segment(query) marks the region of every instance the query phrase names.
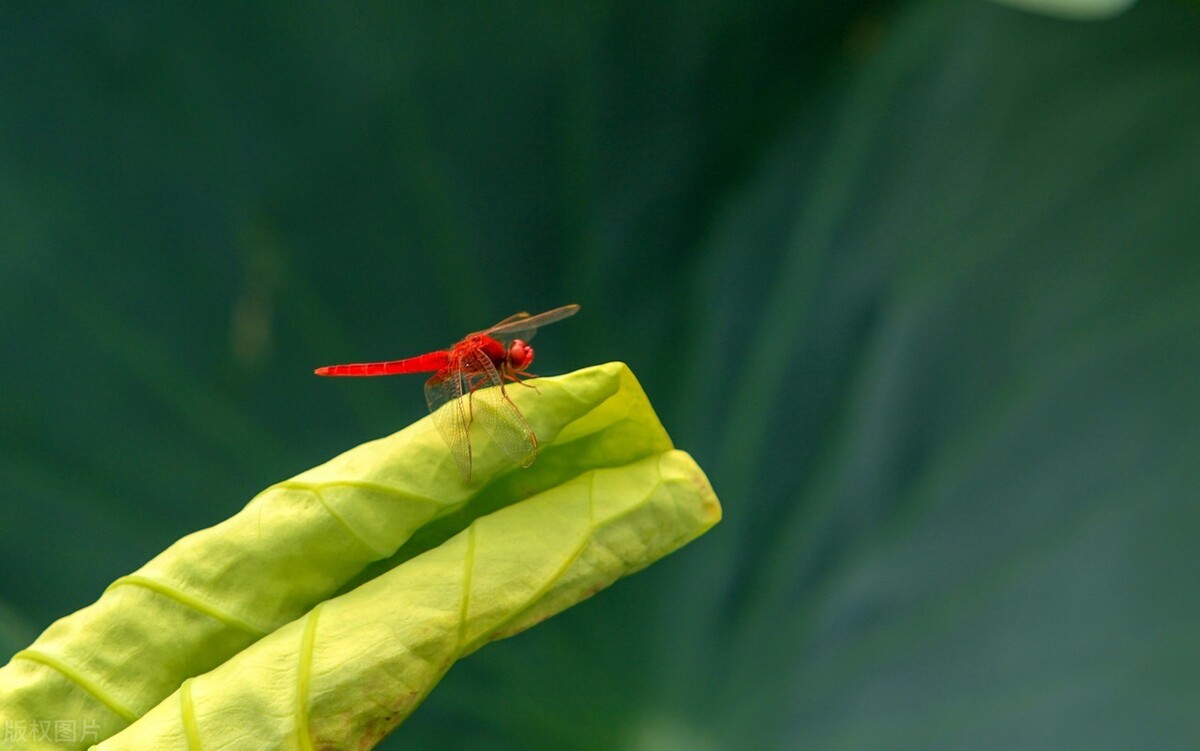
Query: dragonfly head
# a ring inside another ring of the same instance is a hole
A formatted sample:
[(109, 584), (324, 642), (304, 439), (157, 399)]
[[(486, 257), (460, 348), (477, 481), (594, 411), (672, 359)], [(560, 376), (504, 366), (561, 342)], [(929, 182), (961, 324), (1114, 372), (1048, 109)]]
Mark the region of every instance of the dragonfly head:
[(514, 339), (509, 345), (506, 356), (509, 366), (513, 372), (519, 372), (525, 370), (532, 362), (534, 358), (534, 349), (523, 340), (519, 339)]

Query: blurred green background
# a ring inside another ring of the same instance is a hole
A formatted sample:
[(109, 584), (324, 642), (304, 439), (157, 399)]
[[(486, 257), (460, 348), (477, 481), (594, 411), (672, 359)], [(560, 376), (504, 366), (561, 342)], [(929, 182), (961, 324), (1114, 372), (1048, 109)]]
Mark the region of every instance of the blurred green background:
[(705, 467), (725, 507), (725, 522), (687, 549), (538, 628), (465, 659), (384, 749), (1175, 749), (1200, 746), (1200, 5), (1181, 1), (1144, 2), (1110, 21), (1071, 22), (981, 2), (701, 2), (679, 3), (207, 3), (202, 6), (13, 3), (0, 6), (0, 524), (0, 660), (182, 535), (235, 513), (257, 490), (423, 415), (420, 378), (335, 383), (311, 376), (314, 365), (419, 354), (515, 312), (580, 302), (583, 313), (540, 334), (537, 372), (554, 373), (617, 358), (632, 365), (677, 443)]

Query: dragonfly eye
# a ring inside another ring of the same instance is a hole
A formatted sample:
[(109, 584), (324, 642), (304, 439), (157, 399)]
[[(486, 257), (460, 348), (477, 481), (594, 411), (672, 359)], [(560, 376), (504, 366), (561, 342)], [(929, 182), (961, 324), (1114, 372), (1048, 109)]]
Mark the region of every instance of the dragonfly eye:
[(523, 340), (517, 339), (510, 344), (508, 355), (508, 359), (511, 367), (517, 371), (523, 370), (532, 363), (534, 355), (534, 349)]

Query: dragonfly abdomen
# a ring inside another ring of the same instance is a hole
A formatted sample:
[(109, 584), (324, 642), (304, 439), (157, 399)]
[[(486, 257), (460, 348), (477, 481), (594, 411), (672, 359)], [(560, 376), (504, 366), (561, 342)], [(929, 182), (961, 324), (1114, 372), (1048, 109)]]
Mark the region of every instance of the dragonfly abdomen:
[(316, 375), (327, 376), (375, 376), (430, 372), (438, 371), (445, 367), (449, 360), (449, 353), (445, 351), (436, 351), (412, 358), (390, 361), (337, 365), (318, 368), (314, 371)]

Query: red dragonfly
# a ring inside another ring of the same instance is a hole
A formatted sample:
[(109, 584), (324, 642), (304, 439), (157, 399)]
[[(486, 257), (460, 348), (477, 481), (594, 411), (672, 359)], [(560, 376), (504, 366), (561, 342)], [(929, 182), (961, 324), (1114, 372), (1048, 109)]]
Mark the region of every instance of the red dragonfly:
[(579, 305), (567, 305), (537, 315), (521, 312), (508, 317), (488, 329), (469, 334), (450, 348), (400, 360), (327, 366), (315, 369), (315, 374), (322, 376), (378, 376), (430, 372), (435, 373), (425, 384), (426, 401), (436, 426), (449, 447), (465, 482), (470, 480), (472, 464), (469, 431), (476, 417), (497, 445), (519, 466), (528, 467), (534, 462), (537, 452), (537, 437), (505, 390), (506, 381), (523, 384), (521, 377), (534, 377), (527, 370), (534, 358), (534, 350), (528, 343), (539, 328), (575, 314)]

